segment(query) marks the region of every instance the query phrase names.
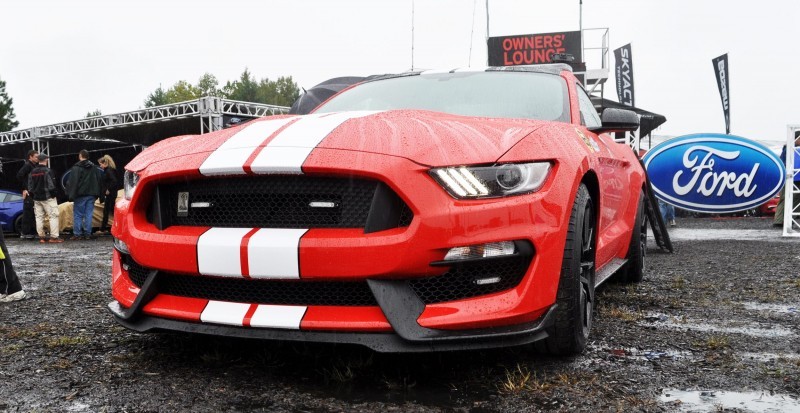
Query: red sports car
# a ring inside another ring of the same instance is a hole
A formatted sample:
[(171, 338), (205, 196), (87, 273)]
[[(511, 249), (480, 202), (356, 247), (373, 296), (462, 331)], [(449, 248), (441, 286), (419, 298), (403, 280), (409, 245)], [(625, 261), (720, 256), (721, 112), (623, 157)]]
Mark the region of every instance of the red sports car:
[(646, 241), (643, 188), (646, 175), (632, 149), (611, 139), (605, 132), (636, 129), (639, 120), (633, 112), (608, 108), (600, 118), (588, 95), (565, 64), (532, 67), (429, 71), (373, 78), (336, 94), (309, 115), (268, 117), (207, 135), (174, 137), (151, 146), (125, 167), (125, 198), (117, 203), (114, 222), (113, 301), (109, 306), (118, 322), (136, 331), (171, 330), (228, 336), (361, 344), (381, 352), (450, 350), (518, 345), (536, 342), (541, 350), (554, 354), (574, 354), (584, 350), (591, 326), (595, 287), (617, 272), (627, 282), (642, 278)]

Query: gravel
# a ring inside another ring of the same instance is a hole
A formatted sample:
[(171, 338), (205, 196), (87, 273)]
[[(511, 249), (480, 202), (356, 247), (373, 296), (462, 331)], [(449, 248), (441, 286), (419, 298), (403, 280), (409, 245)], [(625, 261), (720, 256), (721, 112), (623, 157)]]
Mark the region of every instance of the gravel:
[[(105, 306), (110, 300), (110, 238), (42, 245), (13, 238), (6, 240), (29, 299), (0, 306), (0, 411), (158, 411), (373, 412), (616, 411), (656, 411), (736, 409), (759, 411), (767, 402), (778, 411), (800, 409), (800, 239), (785, 240), (766, 218), (679, 218), (678, 227), (684, 236), (674, 242), (675, 254), (662, 253), (650, 240), (644, 281), (634, 285), (610, 283), (600, 288), (589, 350), (579, 357), (553, 358), (537, 354), (530, 346), (484, 351), (402, 355), (380, 354), (355, 346), (256, 341), (171, 333), (137, 334), (116, 325)], [(691, 234), (714, 233), (707, 230), (760, 230), (774, 231), (775, 236), (744, 240), (693, 238)]]

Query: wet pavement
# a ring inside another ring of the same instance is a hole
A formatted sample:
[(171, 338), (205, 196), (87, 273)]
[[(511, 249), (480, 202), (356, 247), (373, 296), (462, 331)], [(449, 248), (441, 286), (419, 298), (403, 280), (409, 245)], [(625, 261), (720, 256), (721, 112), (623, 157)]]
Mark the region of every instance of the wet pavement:
[(592, 336), (587, 351), (579, 357), (557, 358), (538, 355), (531, 346), (493, 350), (427, 354), (379, 354), (361, 347), (244, 340), (171, 333), (137, 334), (115, 325), (105, 307), (110, 300), (110, 238), (51, 245), (8, 239), (11, 254), (30, 298), (18, 303), (0, 305), (0, 412), (61, 411), (138, 411), (381, 412), (694, 411), (800, 412), (800, 239), (784, 239), (768, 219), (678, 219), (678, 227), (670, 228), (675, 254), (662, 253), (650, 239), (645, 280), (635, 285), (610, 283), (599, 288)]

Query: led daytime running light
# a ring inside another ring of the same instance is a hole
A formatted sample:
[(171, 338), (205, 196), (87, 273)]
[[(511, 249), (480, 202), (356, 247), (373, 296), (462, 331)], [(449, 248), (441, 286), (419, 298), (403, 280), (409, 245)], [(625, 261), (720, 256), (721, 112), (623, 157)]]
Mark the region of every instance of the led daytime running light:
[(516, 253), (516, 245), (511, 241), (498, 242), (468, 246), (455, 247), (450, 249), (447, 253), (444, 259), (446, 261), (453, 261), (469, 259), (486, 258), (512, 255)]

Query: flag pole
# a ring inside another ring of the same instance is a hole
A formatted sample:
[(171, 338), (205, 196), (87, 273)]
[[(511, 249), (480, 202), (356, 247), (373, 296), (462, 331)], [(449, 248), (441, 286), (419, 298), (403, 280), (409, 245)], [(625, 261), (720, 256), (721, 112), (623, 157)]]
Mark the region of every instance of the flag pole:
[[(485, 0), (486, 16), (486, 40), (485, 44), (486, 44), (488, 48), (488, 41), (490, 34), (489, 27), (490, 29), (489, 22), (489, 0)], [(489, 54), (487, 49), (487, 66), (489, 66)]]
[(411, 26), (411, 71), (415, 70), (414, 69), (414, 43), (415, 39), (414, 38), (414, 10), (415, 0), (412, 0)]
[(584, 41), (583, 37), (582, 20), (582, 8), (583, 0), (579, 0), (579, 22), (580, 42), (581, 60), (586, 60), (583, 58), (584, 52)]

